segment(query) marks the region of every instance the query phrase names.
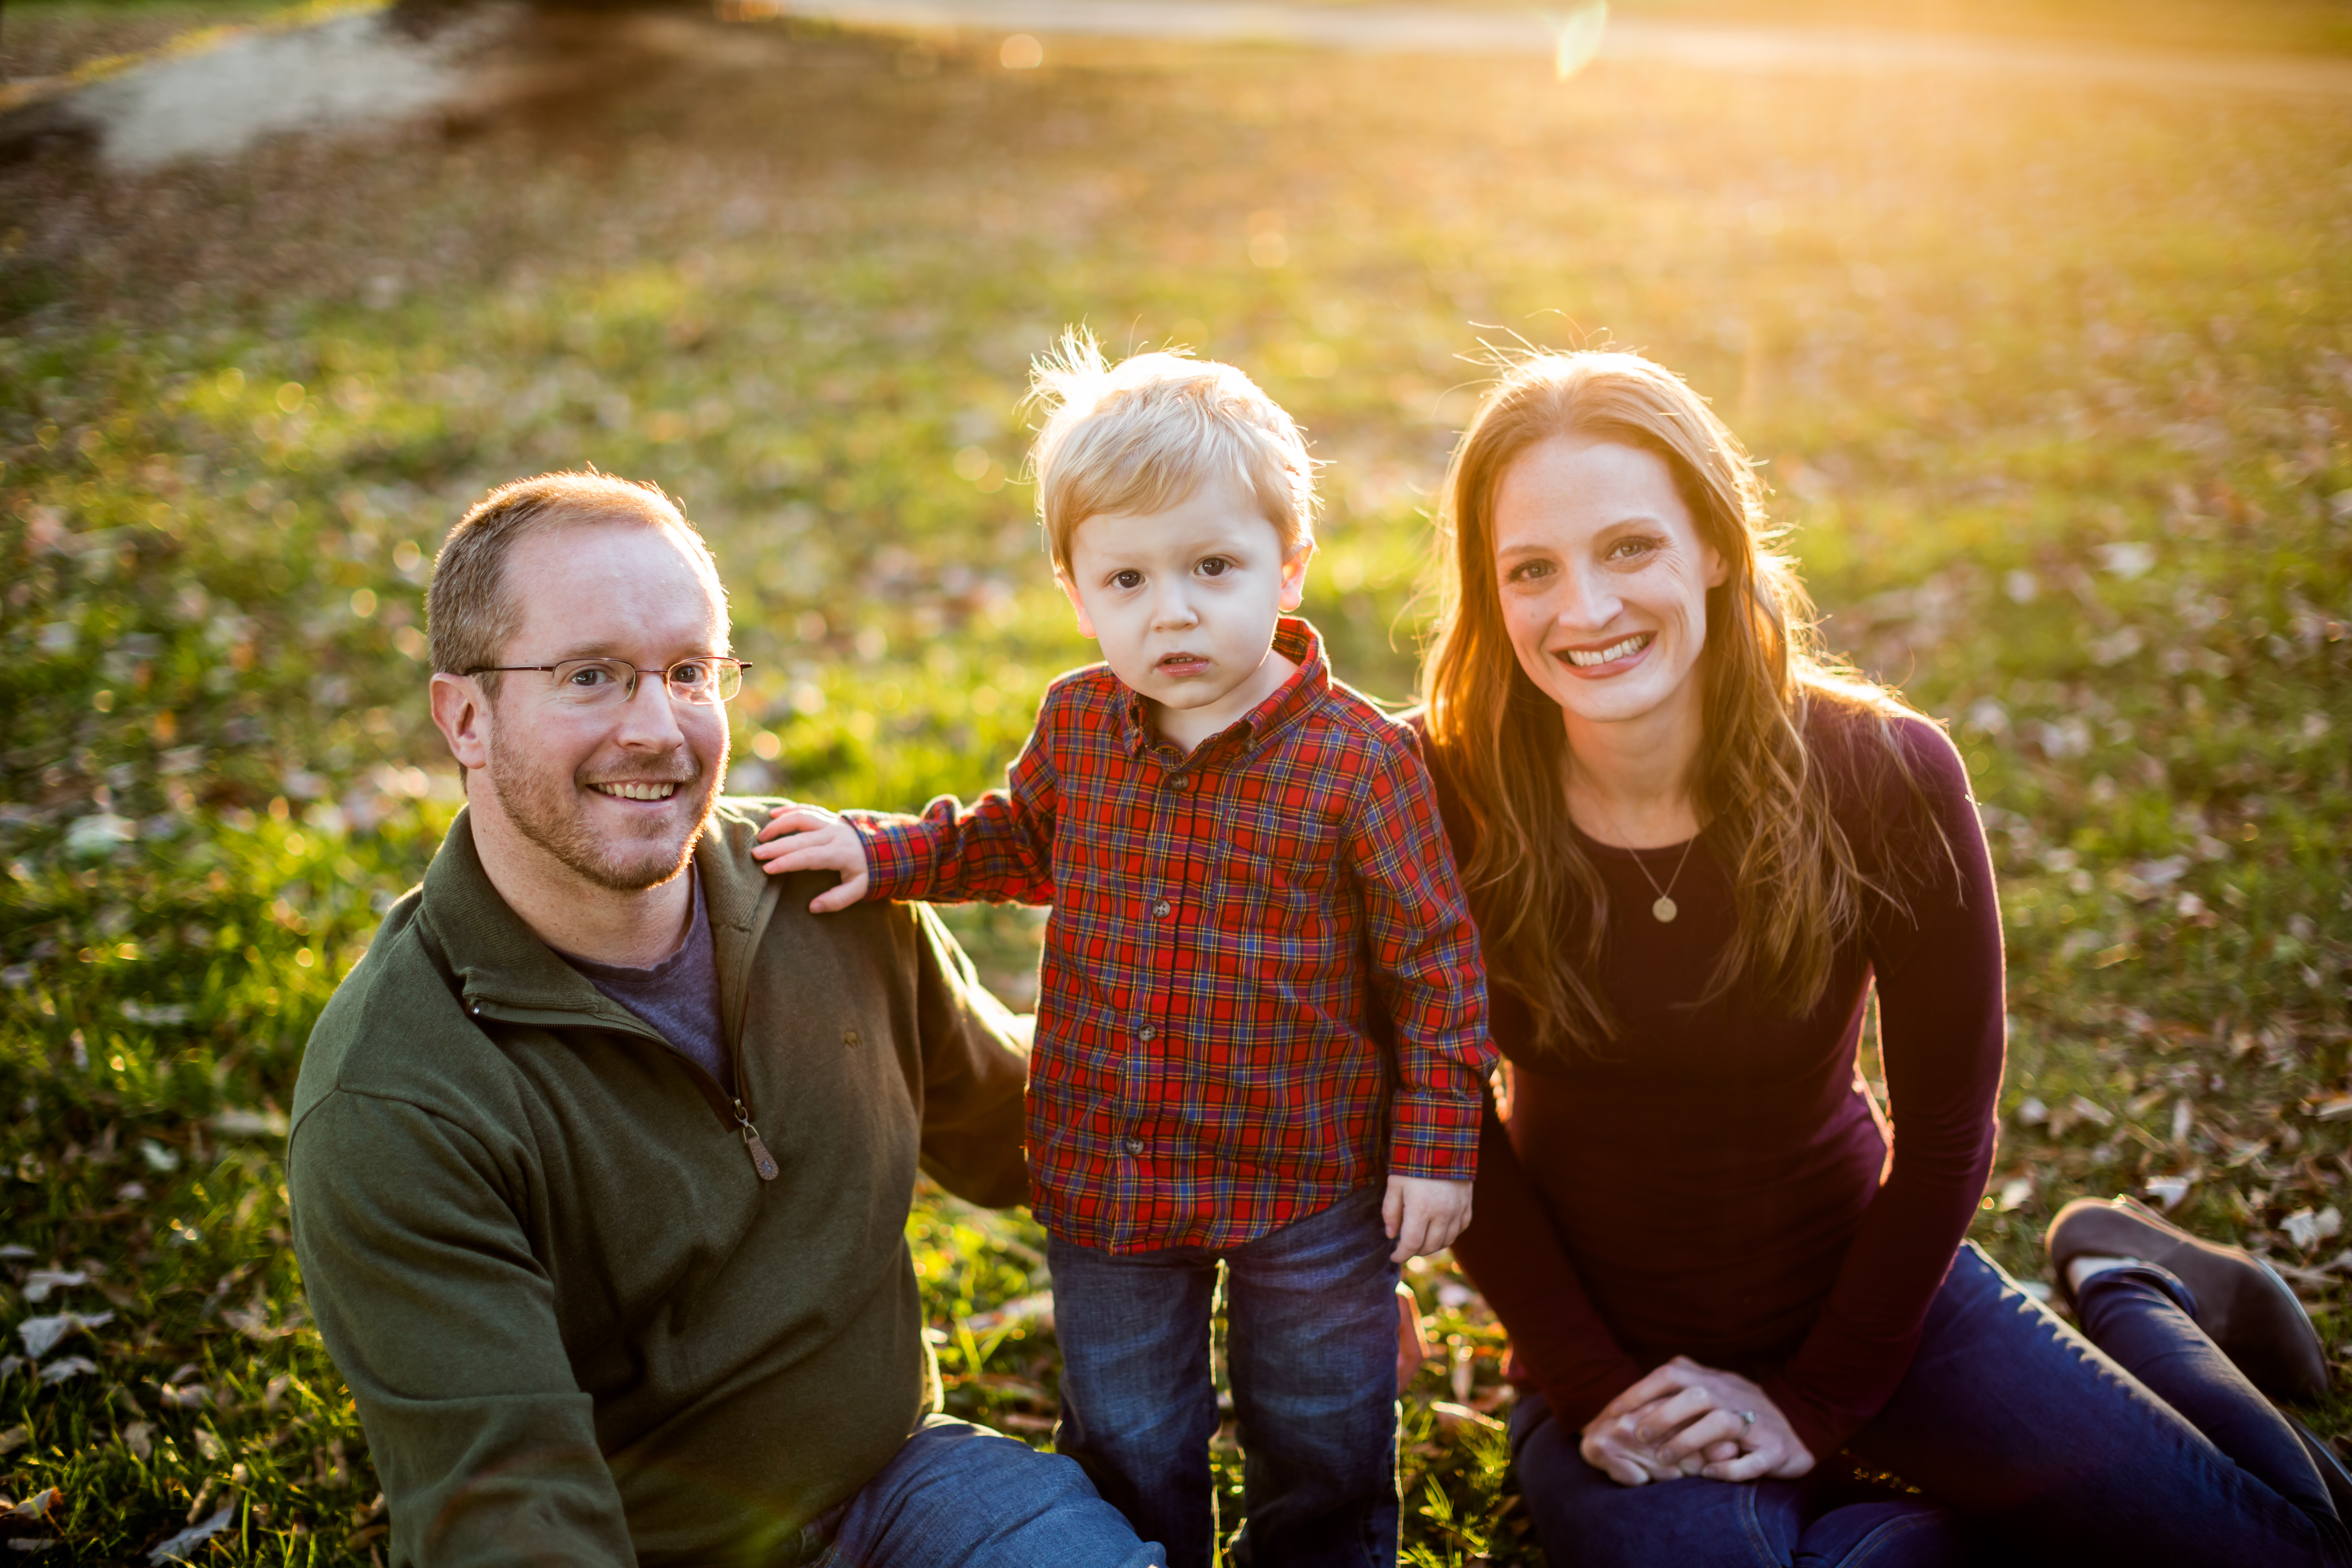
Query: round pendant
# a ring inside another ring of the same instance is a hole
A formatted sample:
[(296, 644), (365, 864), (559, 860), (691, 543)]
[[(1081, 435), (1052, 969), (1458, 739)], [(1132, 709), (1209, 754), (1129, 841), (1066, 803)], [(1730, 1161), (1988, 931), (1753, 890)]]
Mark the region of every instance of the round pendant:
[(1678, 912), (1677, 907), (1673, 899), (1661, 895), (1651, 908), (1655, 920), (1662, 923), (1670, 923), (1675, 919)]

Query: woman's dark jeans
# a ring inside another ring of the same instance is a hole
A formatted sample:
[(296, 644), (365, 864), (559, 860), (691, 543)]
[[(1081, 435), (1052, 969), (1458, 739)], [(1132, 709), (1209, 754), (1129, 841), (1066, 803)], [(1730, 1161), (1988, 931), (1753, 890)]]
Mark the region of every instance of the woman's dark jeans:
[(1221, 1424), (1211, 1371), (1211, 1321), (1221, 1261), (1226, 1273), (1227, 1366), (1244, 1458), (1244, 1524), (1232, 1561), (1291, 1568), (1386, 1568), (1395, 1561), (1399, 1523), (1396, 1471), (1396, 1268), (1381, 1214), (1384, 1187), (1376, 1184), (1265, 1237), (1225, 1249), (1186, 1247), (1118, 1256), (1050, 1238), (1049, 1255), (1063, 1365), (1057, 1445), (1144, 1536), (1165, 1545), (1169, 1568), (1207, 1568), (1214, 1557), (1216, 1527), (1208, 1445)]
[(1889, 1403), (1846, 1447), (1858, 1467), (1897, 1475), (1925, 1495), (1856, 1490), (1852, 1466), (1822, 1465), (1801, 1480), (1729, 1484), (1694, 1478), (1622, 1488), (1581, 1460), (1578, 1432), (1554, 1420), (1540, 1395), (1523, 1396), (1511, 1419), (1511, 1440), (1520, 1485), (1552, 1568), (1698, 1568), (1804, 1564), (1843, 1568), (2019, 1563), (2254, 1564), (2268, 1568), (2352, 1563), (2352, 1542), (2296, 1434), (2192, 1321), (2193, 1300), (2179, 1279), (2156, 1268), (2116, 1268), (2088, 1279), (2078, 1301), (2081, 1333), (2029, 1297), (1972, 1245), (1963, 1247), (1932, 1306), (1914, 1363)]

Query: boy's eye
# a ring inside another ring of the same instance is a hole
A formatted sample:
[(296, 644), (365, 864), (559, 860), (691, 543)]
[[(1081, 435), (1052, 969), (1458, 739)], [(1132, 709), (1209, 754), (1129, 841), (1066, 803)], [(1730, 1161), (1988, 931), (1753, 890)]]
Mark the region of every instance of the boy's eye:
[(1113, 574), (1111, 581), (1113, 586), (1125, 590), (1130, 590), (1139, 585), (1142, 580), (1140, 573), (1131, 570), (1125, 570)]
[(1213, 556), (1202, 560), (1197, 569), (1204, 575), (1213, 577), (1223, 574), (1231, 568), (1231, 563), (1224, 558)]

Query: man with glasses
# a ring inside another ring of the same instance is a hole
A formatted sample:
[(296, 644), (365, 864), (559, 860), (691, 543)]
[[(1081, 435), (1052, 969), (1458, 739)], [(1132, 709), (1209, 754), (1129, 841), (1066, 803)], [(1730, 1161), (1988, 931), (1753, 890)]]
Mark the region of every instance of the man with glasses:
[(871, 1568), (1046, 1563), (1133, 1568), (1161, 1562), (1065, 1460), (939, 1415), (905, 1223), (918, 1166), (961, 1197), (999, 1206), (1023, 1201), (1022, 1058), (1003, 1012), (928, 910), (884, 903), (820, 919), (806, 910), (824, 877), (766, 879), (748, 852), (766, 808), (719, 798), (729, 749), (725, 704), (741, 686), (722, 587), (701, 538), (660, 491), (593, 473), (545, 475), (496, 489), (454, 528), (436, 560), (428, 597), (432, 714), (466, 776), (467, 801), (419, 888), (401, 900), (320, 1019), (303, 1060), (288, 1159), (295, 1244), (321, 1335), (353, 1391), (390, 1508), (394, 1563), (824, 1563)]

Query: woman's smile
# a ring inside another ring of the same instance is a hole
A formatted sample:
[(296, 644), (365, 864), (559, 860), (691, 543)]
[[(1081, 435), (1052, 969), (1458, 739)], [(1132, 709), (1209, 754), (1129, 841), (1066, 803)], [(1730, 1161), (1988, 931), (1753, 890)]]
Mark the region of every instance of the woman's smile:
[(1552, 649), (1554, 658), (1573, 668), (1580, 677), (1588, 678), (1613, 676), (1631, 668), (1654, 642), (1656, 633), (1642, 631), (1600, 647), (1589, 645)]

